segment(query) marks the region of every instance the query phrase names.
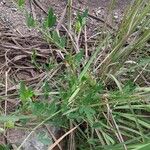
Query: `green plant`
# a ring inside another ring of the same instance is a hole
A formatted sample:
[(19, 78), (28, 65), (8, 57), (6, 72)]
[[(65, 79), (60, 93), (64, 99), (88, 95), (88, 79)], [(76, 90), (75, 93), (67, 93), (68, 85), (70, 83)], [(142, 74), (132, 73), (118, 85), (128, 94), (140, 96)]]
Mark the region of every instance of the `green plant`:
[[(86, 20), (88, 16), (88, 12), (86, 9), (83, 13), (79, 14), (74, 22), (71, 20), (72, 16), (71, 11), (72, 1), (70, 0), (68, 3), (69, 18), (68, 23), (68, 28), (64, 27), (66, 34), (62, 33), (56, 29), (55, 25), (57, 21), (53, 9), (49, 9), (46, 17), (42, 25), (32, 18), (32, 15), (25, 12), (27, 19), (27, 25), (30, 27), (34, 27), (40, 31), (46, 41), (59, 50), (62, 59), (60, 63), (55, 62), (55, 67), (50, 68), (51, 74), (53, 75), (49, 75), (47, 70), (45, 71), (36, 61), (36, 50), (32, 53), (31, 60), (37, 70), (41, 69), (47, 75), (40, 84), (41, 88), (37, 90), (36, 86), (32, 89), (26, 86), (24, 82), (20, 82), (19, 95), (21, 102), (19, 110), (14, 113), (21, 115), (20, 117), (12, 116), (8, 116), (4, 119), (1, 115), (0, 121), (6, 123), (7, 127), (15, 127), (15, 122), (23, 120), (31, 121), (36, 118), (36, 126), (17, 149), (19, 150), (25, 142), (35, 130), (44, 124), (49, 124), (63, 128), (66, 133), (58, 140), (59, 142), (67, 135), (69, 139), (67, 144), (73, 149), (100, 150), (98, 149), (137, 150), (149, 149), (149, 142), (148, 142), (150, 135), (146, 134), (150, 128), (150, 123), (147, 117), (149, 117), (150, 108), (149, 101), (150, 91), (148, 86), (140, 87), (133, 79), (122, 81), (122, 75), (126, 72), (132, 70), (148, 63), (149, 63), (149, 57), (137, 65), (136, 63), (130, 69), (128, 66), (124, 72), (125, 63), (129, 58), (130, 54), (149, 49), (146, 45), (150, 38), (149, 21), (150, 5), (149, 3), (145, 4), (144, 0), (138, 0), (129, 6), (117, 31), (107, 32), (103, 34), (100, 38), (101, 41), (95, 40), (94, 51), (90, 51), (91, 55), (88, 59), (84, 57), (84, 48), (79, 44), (82, 33), (86, 24)], [(105, 56), (103, 60), (97, 60), (100, 58), (97, 56), (105, 51), (103, 50), (111, 48), (109, 53)], [(21, 116), (22, 113), (30, 114), (33, 117)], [(19, 1), (19, 6), (23, 6), (23, 1)], [(49, 141), (45, 136), (44, 142), (48, 143)], [(144, 71), (148, 73), (147, 65)], [(57, 145), (57, 141), (52, 146)], [(37, 92), (41, 91), (41, 95)]]

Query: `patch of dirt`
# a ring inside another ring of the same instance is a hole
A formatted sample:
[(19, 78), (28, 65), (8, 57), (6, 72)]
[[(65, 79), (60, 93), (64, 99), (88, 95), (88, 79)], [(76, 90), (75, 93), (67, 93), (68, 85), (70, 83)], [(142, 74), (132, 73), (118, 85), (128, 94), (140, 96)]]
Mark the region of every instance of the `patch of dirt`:
[[(95, 9), (93, 8), (102, 7), (107, 7), (111, 4), (112, 0), (88, 0), (87, 5), (92, 8)], [(128, 4), (132, 1), (130, 0), (116, 0), (115, 4), (116, 3), (115, 5), (117, 6), (114, 8), (119, 9), (120, 9), (120, 10), (124, 8), (126, 5), (127, 7), (127, 3)]]
[(6, 28), (7, 26), (11, 31), (12, 32), (18, 33), (22, 35), (35, 35), (36, 33), (36, 32), (32, 30), (28, 30), (30, 29), (26, 26), (26, 21), (25, 17), (22, 12), (18, 10), (18, 9), (13, 1), (6, 0), (6, 1), (4, 0), (0, 2), (0, 22), (4, 23)]
[[(26, 21), (24, 16), (21, 11), (17, 9), (15, 4), (15, 0), (10, 1), (6, 0), (2, 0), (0, 3), (0, 18), (7, 26), (12, 28), (11, 29), (12, 31), (16, 31), (23, 35), (31, 34), (33, 35), (38, 33), (34, 30), (29, 30), (26, 26)], [(107, 9), (106, 9), (110, 4), (111, 0), (76, 0), (78, 1), (73, 1), (73, 6), (79, 9), (75, 11), (75, 13), (80, 10), (85, 10), (83, 9), (88, 8), (90, 14), (97, 17), (97, 19), (92, 17), (90, 17), (89, 22), (90, 30), (93, 31), (95, 27), (97, 27), (100, 23), (101, 25), (101, 19), (107, 22), (113, 26), (111, 18), (112, 16), (111, 14), (107, 14)], [(67, 4), (67, 0), (33, 0), (33, 2), (32, 2), (28, 0), (26, 2), (26, 9), (33, 14), (33, 17), (40, 20), (41, 21), (44, 17), (48, 11), (49, 8), (53, 8), (58, 17), (58, 19), (61, 15)], [(115, 9), (113, 12), (114, 17), (119, 22), (122, 14), (123, 8), (125, 8), (130, 1), (128, 0), (117, 0)], [(108, 16), (106, 20), (103, 19), (107, 16)]]

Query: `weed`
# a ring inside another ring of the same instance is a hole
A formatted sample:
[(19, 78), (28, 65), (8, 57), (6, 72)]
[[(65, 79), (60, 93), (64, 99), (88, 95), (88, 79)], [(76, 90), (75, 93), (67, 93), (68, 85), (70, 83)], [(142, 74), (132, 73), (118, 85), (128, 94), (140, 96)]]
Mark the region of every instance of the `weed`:
[[(27, 19), (27, 24), (29, 27), (33, 27), (39, 30), (48, 43), (55, 47), (61, 58), (61, 62), (57, 63), (57, 61), (53, 60), (54, 64), (50, 64), (49, 71), (43, 69), (36, 61), (36, 48), (31, 56), (31, 60), (37, 70), (41, 69), (47, 74), (52, 70), (52, 76), (47, 75), (40, 84), (40, 88), (39, 90), (42, 94), (37, 93), (37, 88), (31, 88), (26, 86), (24, 82), (20, 82), (19, 95), (21, 102), (19, 110), (14, 113), (14, 116), (0, 116), (0, 121), (4, 123), (7, 128), (15, 128), (15, 123), (21, 120), (26, 120), (30, 122), (34, 118), (37, 125), (24, 140), (17, 150), (20, 150), (23, 145), (35, 130), (45, 124), (54, 125), (58, 127), (63, 128), (66, 133), (50, 146), (49, 150), (53, 148), (66, 137), (69, 146), (65, 149), (94, 150), (116, 149), (119, 150), (142, 150), (150, 148), (149, 134), (146, 133), (150, 130), (149, 114), (150, 108), (149, 101), (150, 91), (148, 86), (142, 87), (136, 82), (141, 74), (144, 72), (149, 72), (148, 66), (149, 58), (144, 58), (137, 66), (137, 62), (130, 68), (125, 63), (129, 62), (129, 56), (132, 60), (131, 54), (140, 52), (144, 49), (148, 51), (149, 45), (147, 46), (150, 36), (149, 24), (150, 20), (149, 16), (150, 10), (150, 3), (145, 4), (145, 1), (141, 0), (134, 1), (128, 8), (120, 25), (117, 30), (112, 30), (113, 34), (108, 31), (100, 37), (100, 42), (96, 39), (93, 51), (90, 52), (92, 56), (85, 57), (84, 49), (79, 43), (83, 35), (81, 34), (86, 26), (86, 21), (88, 18), (88, 10), (86, 10), (80, 14), (78, 13), (76, 20), (72, 22), (72, 0), (68, 1), (68, 29), (64, 24), (60, 25), (65, 29), (66, 33), (59, 31), (56, 26), (57, 20), (53, 9), (49, 9), (46, 17), (42, 25), (37, 21), (33, 19), (31, 15), (25, 12)], [(143, 72), (134, 80), (130, 79), (128, 80), (123, 77), (124, 73), (128, 74), (129, 71), (144, 65), (147, 64), (145, 67)], [(99, 60), (98, 55), (103, 54), (105, 49), (110, 49), (110, 52), (105, 56), (103, 60)], [(46, 144), (51, 141), (44, 136), (44, 139), (40, 138), (43, 142), (43, 139)], [(23, 6), (25, 1), (18, 1), (19, 6)], [(22, 121), (20, 125), (24, 126), (26, 121)], [(56, 51), (54, 51), (54, 56)]]

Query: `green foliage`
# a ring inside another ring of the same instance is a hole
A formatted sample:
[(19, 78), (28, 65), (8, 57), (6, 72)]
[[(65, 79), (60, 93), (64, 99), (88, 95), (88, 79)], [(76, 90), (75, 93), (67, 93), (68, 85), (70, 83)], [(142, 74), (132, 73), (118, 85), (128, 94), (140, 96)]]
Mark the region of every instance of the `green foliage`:
[(4, 145), (0, 145), (0, 150), (10, 150), (9, 146)]
[(150, 148), (150, 143), (146, 143), (146, 144), (137, 145), (136, 148), (132, 149), (135, 150), (149, 150)]
[(75, 29), (77, 32), (81, 31), (82, 28), (86, 25), (86, 21), (88, 14), (88, 9), (87, 9), (81, 14), (78, 13), (77, 18), (75, 25)]
[(26, 14), (26, 23), (29, 28), (34, 27), (35, 27), (36, 24), (34, 19), (33, 18), (31, 14), (27, 13)]
[(6, 122), (5, 125), (6, 128), (11, 129), (15, 127), (15, 122), (10, 120)]
[(20, 83), (20, 90), (19, 91), (20, 99), (24, 105), (27, 101), (28, 102), (32, 100), (31, 99), (34, 95), (34, 93), (31, 88), (27, 88), (23, 81)]
[(64, 49), (65, 47), (66, 42), (66, 38), (64, 36), (60, 36), (58, 32), (57, 31), (53, 31), (51, 35), (51, 37), (54, 42), (55, 44), (56, 42), (56, 45), (60, 48)]
[(54, 26), (56, 23), (56, 15), (55, 15), (53, 10), (51, 7), (48, 11), (48, 15), (45, 20), (43, 24), (43, 27), (46, 28), (50, 28), (54, 27)]
[(25, 4), (25, 0), (18, 0), (18, 5), (19, 7), (23, 7)]
[[(24, 82), (20, 82), (19, 95), (22, 105), (18, 108), (20, 109), (14, 113), (26, 113), (28, 117), (26, 115), (20, 116), (14, 115), (0, 116), (0, 122), (4, 123), (6, 128), (14, 128), (16, 122), (26, 122), (31, 120), (38, 124), (37, 128), (45, 123), (51, 124), (62, 128), (66, 131), (70, 130), (74, 126), (79, 125), (74, 135), (75, 137), (69, 144), (75, 141), (78, 149), (95, 150), (105, 149), (116, 150), (128, 149), (135, 150), (144, 150), (149, 149), (149, 143), (146, 142), (150, 135), (146, 134), (150, 128), (150, 122), (148, 119), (150, 110), (149, 99), (149, 87), (140, 87), (134, 80), (130, 79), (122, 78), (120, 68), (124, 69), (124, 62), (128, 60), (131, 53), (149, 49), (145, 47), (150, 39), (149, 25), (149, 18), (147, 17), (150, 12), (150, 4), (146, 4), (141, 0), (137, 0), (129, 7), (122, 21), (118, 30), (108, 31), (104, 34), (101, 32), (100, 42), (95, 41), (93, 47), (87, 48), (90, 55), (87, 59), (85, 56), (85, 51), (83, 42), (80, 33), (85, 25), (88, 15), (88, 10), (86, 10), (80, 14), (78, 13), (75, 23), (75, 29), (66, 29), (67, 33), (62, 32), (55, 29), (56, 19), (53, 9), (49, 9), (47, 16), (42, 24), (36, 22), (33, 18), (31, 14), (26, 13), (28, 26), (37, 28), (43, 35), (46, 40), (50, 43), (55, 55), (55, 48), (59, 50), (64, 59), (59, 64), (53, 57), (51, 58), (53, 63), (48, 62), (48, 69), (42, 68), (42, 73), (43, 75), (38, 84), (39, 85), (32, 85), (33, 89), (26, 86)], [(144, 61), (142, 61), (131, 68), (127, 65), (126, 72), (135, 69), (142, 68), (143, 70), (138, 75), (142, 76), (143, 72), (149, 72), (149, 69), (143, 69), (149, 62), (149, 59), (144, 58)], [(53, 142), (46, 133), (39, 133), (38, 139), (47, 146)], [(32, 64), (34, 64), (36, 70), (42, 67), (37, 62), (37, 55), (38, 51), (34, 50), (31, 57)], [(107, 50), (111, 49), (104, 57), (104, 59), (99, 59), (103, 51)], [(23, 5), (25, 1), (20, 1), (19, 6)], [(72, 27), (74, 22), (70, 22)], [(126, 42), (129, 42), (127, 46), (125, 46)], [(132, 36), (137, 33), (133, 39)], [(120, 70), (120, 76), (117, 75)], [(76, 37), (76, 33), (78, 33), (78, 37)], [(33, 114), (35, 118), (31, 118)]]
[(49, 103), (39, 102), (34, 102), (32, 103), (31, 104), (31, 110), (33, 114), (39, 117), (44, 116), (50, 116), (48, 115), (53, 114), (57, 111), (57, 107), (55, 103), (53, 102)]

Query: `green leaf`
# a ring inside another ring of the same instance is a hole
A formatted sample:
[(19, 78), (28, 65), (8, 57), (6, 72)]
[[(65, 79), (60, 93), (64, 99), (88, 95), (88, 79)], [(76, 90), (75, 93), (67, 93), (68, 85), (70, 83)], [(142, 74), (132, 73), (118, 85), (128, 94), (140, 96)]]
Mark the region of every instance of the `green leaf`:
[(87, 9), (83, 12), (82, 17), (82, 25), (83, 27), (86, 23), (86, 20), (88, 16), (88, 9)]
[(19, 7), (23, 7), (25, 4), (25, 0), (18, 0), (18, 3)]
[(54, 44), (55, 42), (57, 46), (61, 48), (65, 48), (66, 40), (66, 39), (63, 35), (63, 37), (60, 36), (58, 32), (54, 31), (52, 33), (52, 37)]
[(21, 82), (20, 84), (20, 88), (19, 92), (21, 101), (24, 103), (30, 101), (34, 94), (33, 91), (25, 86), (24, 82)]
[(77, 18), (77, 20), (75, 24), (75, 28), (78, 33), (81, 29), (81, 28), (85, 26), (87, 17), (88, 15), (88, 9), (87, 9), (81, 14), (78, 13)]
[(100, 122), (96, 122), (92, 124), (94, 125), (92, 127), (95, 129), (101, 128), (102, 126)]
[(45, 20), (44, 25), (45, 28), (51, 28), (55, 25), (56, 21), (56, 15), (55, 15), (53, 10), (51, 7), (48, 11), (48, 15)]
[(1, 145), (0, 146), (0, 150), (11, 150), (7, 147), (9, 146)]
[(65, 48), (66, 43), (66, 39), (65, 36), (61, 36), (63, 37), (60, 37), (60, 46), (63, 48)]
[(43, 115), (46, 110), (45, 106), (43, 102), (35, 102), (31, 104), (32, 112), (34, 114), (38, 116), (39, 116)]
[(150, 150), (150, 143), (146, 143), (148, 144), (143, 144), (139, 145), (134, 149), (132, 150)]
[(11, 129), (15, 127), (15, 122), (11, 120), (10, 120), (6, 122), (5, 121), (5, 126), (6, 128)]
[(50, 103), (50, 104), (42, 102), (33, 102), (35, 103), (31, 103), (31, 107), (32, 111), (33, 114), (39, 116), (47, 116), (55, 113), (57, 109), (56, 104), (53, 102)]
[(35, 27), (35, 20), (33, 18), (31, 14), (27, 13), (26, 16), (26, 21), (27, 25), (29, 28), (34, 27)]
[(55, 42), (58, 44), (60, 44), (60, 34), (59, 36), (58, 32), (54, 31), (52, 33), (52, 38), (54, 41)]
[(78, 53), (74, 56), (75, 60), (76, 63), (80, 63), (82, 58), (83, 58), (84, 54), (84, 52), (82, 48), (79, 53)]
[(81, 106), (79, 110), (79, 112), (80, 114), (85, 116), (89, 122), (89, 123), (93, 123), (93, 119), (95, 119), (93, 117), (96, 112), (95, 111), (95, 110), (90, 107), (86, 106)]
[(105, 44), (106, 42), (110, 37), (108, 35), (100, 44), (97, 48), (96, 46), (96, 49), (93, 55), (92, 57), (91, 55), (91, 57), (83, 69), (79, 76), (79, 80), (81, 81), (81, 80), (87, 72), (91, 64), (92, 64), (98, 53), (102, 48)]

